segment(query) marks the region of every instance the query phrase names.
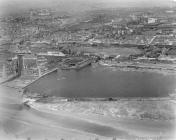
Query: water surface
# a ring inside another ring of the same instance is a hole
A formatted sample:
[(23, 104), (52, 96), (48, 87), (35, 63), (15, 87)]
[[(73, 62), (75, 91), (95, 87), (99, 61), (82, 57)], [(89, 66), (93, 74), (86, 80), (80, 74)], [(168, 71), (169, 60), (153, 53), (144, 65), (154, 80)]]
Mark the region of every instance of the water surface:
[(27, 87), (27, 89), (33, 92), (43, 93), (60, 97), (72, 97), (76, 98), (89, 97), (97, 98), (120, 97), (161, 97), (168, 96), (168, 94), (173, 93), (175, 89), (176, 81), (176, 77), (173, 75), (166, 75), (155, 73), (148, 72), (128, 71), (121, 71), (114, 68), (98, 66), (94, 67), (88, 67), (78, 71), (73, 70), (69, 71), (65, 71), (59, 70), (58, 72), (54, 72), (44, 77)]

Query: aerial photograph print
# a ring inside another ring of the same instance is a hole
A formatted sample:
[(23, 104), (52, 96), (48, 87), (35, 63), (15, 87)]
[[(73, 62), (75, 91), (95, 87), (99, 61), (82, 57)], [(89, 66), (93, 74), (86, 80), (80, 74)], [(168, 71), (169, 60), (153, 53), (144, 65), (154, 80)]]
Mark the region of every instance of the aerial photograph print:
[(176, 140), (176, 0), (0, 0), (0, 140)]

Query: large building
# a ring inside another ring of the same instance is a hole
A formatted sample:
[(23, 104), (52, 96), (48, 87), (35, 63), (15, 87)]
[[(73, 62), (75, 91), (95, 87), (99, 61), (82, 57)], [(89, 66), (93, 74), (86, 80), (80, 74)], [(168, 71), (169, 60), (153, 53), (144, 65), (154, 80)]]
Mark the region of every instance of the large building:
[(157, 18), (148, 18), (148, 24), (152, 24), (157, 22)]

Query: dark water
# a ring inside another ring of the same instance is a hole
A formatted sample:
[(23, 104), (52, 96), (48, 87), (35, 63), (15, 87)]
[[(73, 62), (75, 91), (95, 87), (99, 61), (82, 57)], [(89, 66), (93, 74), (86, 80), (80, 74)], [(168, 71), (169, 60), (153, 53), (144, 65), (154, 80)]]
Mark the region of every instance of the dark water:
[(94, 97), (100, 98), (115, 97), (162, 97), (174, 92), (176, 85), (176, 77), (173, 75), (165, 75), (156, 73), (146, 72), (122, 71), (116, 70), (115, 68), (111, 68), (99, 66), (95, 67), (88, 67), (83, 69), (79, 71), (64, 71), (54, 72), (42, 78), (31, 85), (27, 89), (33, 92), (44, 93), (57, 96), (66, 97)]

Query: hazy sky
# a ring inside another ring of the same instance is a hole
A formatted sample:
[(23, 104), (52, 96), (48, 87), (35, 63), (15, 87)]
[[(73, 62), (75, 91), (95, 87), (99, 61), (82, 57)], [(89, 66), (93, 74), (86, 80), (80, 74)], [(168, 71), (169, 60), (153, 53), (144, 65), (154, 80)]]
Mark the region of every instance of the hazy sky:
[(100, 2), (107, 3), (113, 3), (131, 5), (135, 4), (138, 5), (142, 5), (140, 4), (144, 3), (148, 5), (165, 5), (172, 1), (176, 1), (176, 0), (0, 0), (1, 5), (2, 4), (9, 3), (25, 3), (32, 4), (34, 3), (39, 4), (39, 3), (43, 5), (48, 4), (52, 4), (61, 2), (64, 3), (64, 2), (67, 3), (71, 2), (71, 3), (75, 2), (88, 3), (93, 3), (97, 2), (96, 3)]
[(44, 7), (53, 7), (53, 6), (61, 10), (71, 11), (69, 10), (78, 11), (85, 10), (89, 9), (93, 7), (103, 8), (110, 7), (135, 7), (133, 6), (141, 7), (145, 7), (164, 6), (169, 6), (171, 5), (171, 1), (176, 1), (176, 0), (0, 0), (0, 7), (1, 11), (11, 12), (23, 10), (27, 8)]

